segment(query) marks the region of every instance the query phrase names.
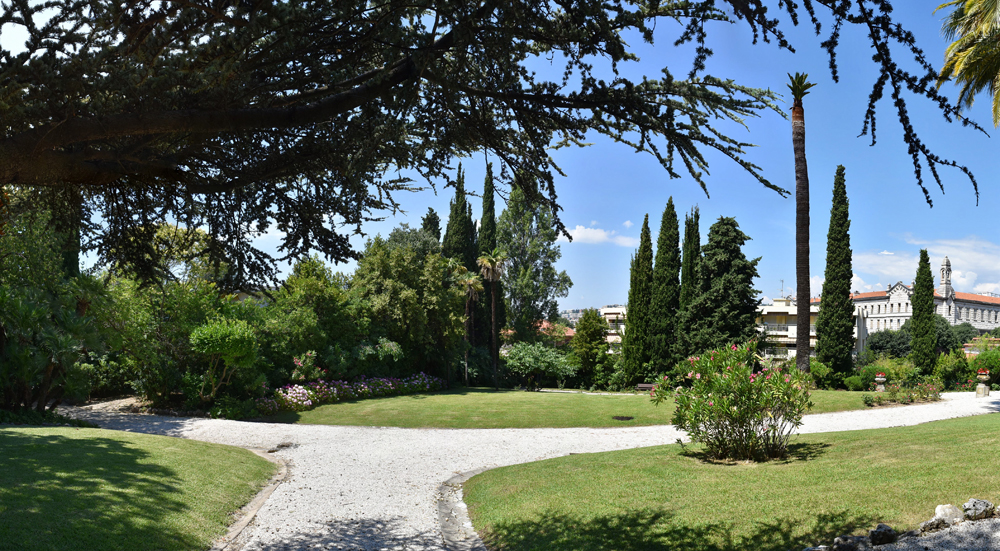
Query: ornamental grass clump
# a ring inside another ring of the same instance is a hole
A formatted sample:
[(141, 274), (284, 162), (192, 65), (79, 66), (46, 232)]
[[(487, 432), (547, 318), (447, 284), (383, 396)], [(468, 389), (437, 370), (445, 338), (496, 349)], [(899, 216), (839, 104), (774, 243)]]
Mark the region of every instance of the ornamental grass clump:
[(655, 405), (669, 398), (674, 398), (675, 408), (672, 423), (687, 432), (692, 440), (706, 445), (705, 454), (711, 459), (764, 460), (786, 456), (789, 435), (800, 425), (804, 412), (811, 407), (808, 376), (796, 369), (762, 365), (756, 352), (757, 342), (733, 345), (687, 359), (688, 369), (681, 386), (671, 389), (667, 377), (650, 394)]

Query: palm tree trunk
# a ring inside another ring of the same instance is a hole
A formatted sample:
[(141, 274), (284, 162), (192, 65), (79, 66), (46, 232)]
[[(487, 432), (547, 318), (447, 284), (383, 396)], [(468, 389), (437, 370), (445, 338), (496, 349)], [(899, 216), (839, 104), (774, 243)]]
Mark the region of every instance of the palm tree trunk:
[(491, 284), (492, 333), (492, 350), (491, 352), (493, 363), (495, 390), (499, 391), (498, 366), (498, 352), (496, 336), (497, 335), (496, 326), (496, 299), (495, 294), (496, 286)]
[(470, 334), (472, 325), (470, 315), (470, 304), (471, 298), (467, 298), (466, 307), (466, 340), (467, 346), (465, 351), (464, 384), (468, 388), (468, 366), (469, 350), (471, 346), (470, 341)]
[(796, 200), (796, 322), (797, 327), (796, 346), (796, 365), (801, 371), (809, 372), (810, 343), (810, 287), (809, 264), (809, 187), (805, 146), (805, 134), (804, 111), (801, 100), (795, 100), (792, 110), (792, 132), (795, 168), (796, 190), (795, 194)]

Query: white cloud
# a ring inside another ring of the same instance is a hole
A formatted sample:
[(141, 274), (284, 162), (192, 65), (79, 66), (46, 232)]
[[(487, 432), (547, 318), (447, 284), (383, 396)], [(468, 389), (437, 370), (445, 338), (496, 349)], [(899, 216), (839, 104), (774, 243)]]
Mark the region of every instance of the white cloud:
[(867, 283), (856, 273), (854, 273), (852, 278), (851, 285), (851, 290), (861, 292), (870, 292), (875, 290), (875, 286)]
[(893, 255), (896, 254), (887, 250), (882, 250), (884, 251), (877, 253), (880, 255)]
[(760, 297), (761, 301), (761, 305), (773, 305), (773, 299), (765, 295), (764, 295)]
[(966, 289), (973, 288), (976, 282), (978, 275), (976, 272), (969, 271), (953, 270), (952, 275), (952, 286), (957, 289)]
[(1000, 293), (1000, 282), (996, 283), (982, 283), (978, 284), (973, 288), (973, 292), (978, 293)]
[(907, 284), (914, 278), (919, 258), (911, 252), (903, 251), (897, 251), (885, 254), (890, 251), (870, 252), (856, 252), (852, 259), (852, 265), (855, 271), (878, 276), (878, 280), (891, 284), (901, 280)]
[(591, 226), (595, 226), (597, 225), (597, 221), (596, 220), (592, 220), (590, 224)]
[(626, 220), (622, 225), (628, 229), (630, 228), (634, 225), (630, 220)]
[(825, 281), (825, 277), (816, 275), (810, 278), (810, 297), (816, 297), (820, 295), (822, 291), (822, 286)]
[[(639, 238), (619, 235), (614, 230), (610, 231), (598, 228), (589, 228), (578, 224), (575, 228), (568, 230), (573, 239), (573, 242), (592, 244), (611, 243), (616, 245), (633, 248), (638, 246), (639, 242)], [(565, 237), (561, 235), (558, 240), (568, 241)]]

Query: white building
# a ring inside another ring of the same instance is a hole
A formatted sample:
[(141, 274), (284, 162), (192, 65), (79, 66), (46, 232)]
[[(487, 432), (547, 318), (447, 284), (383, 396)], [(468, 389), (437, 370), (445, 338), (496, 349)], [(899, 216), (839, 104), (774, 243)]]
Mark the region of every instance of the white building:
[[(856, 352), (863, 350), (871, 333), (883, 330), (899, 330), (912, 316), (911, 297), (914, 289), (898, 281), (885, 291), (861, 293), (855, 292), (852, 296), (854, 304)], [(981, 332), (990, 331), (1000, 326), (1000, 295), (955, 292), (951, 284), (952, 270), (950, 260), (945, 256), (940, 271), (941, 285), (935, 291), (934, 297), (935, 311), (954, 325), (969, 323)], [(767, 333), (769, 341), (776, 346), (768, 351), (771, 356), (794, 356), (797, 327), (795, 323), (796, 310), (794, 299), (775, 299), (773, 306), (760, 306), (757, 322), (760, 330)], [(821, 303), (821, 299), (813, 299), (810, 308), (810, 349), (815, 349), (815, 322)]]

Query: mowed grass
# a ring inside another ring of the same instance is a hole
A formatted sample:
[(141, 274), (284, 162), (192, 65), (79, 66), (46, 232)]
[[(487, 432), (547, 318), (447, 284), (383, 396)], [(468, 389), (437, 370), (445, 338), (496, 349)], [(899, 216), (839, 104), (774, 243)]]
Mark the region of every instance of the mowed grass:
[[(636, 426), (669, 424), (674, 410), (672, 403), (653, 406), (647, 394), (600, 395), (576, 393), (532, 392), (475, 388), (464, 388), (435, 393), (361, 400), (324, 405), (306, 412), (279, 414), (268, 419), (277, 422), (313, 424), (368, 426), (388, 426), (408, 428), (556, 428)], [(816, 391), (813, 396), (814, 407), (810, 414), (864, 408), (860, 393), (850, 392)], [(633, 418), (629, 420), (614, 420), (616, 416)]]
[(210, 547), (213, 540), (225, 533), (233, 513), (252, 499), (277, 468), (271, 463), (243, 449), (174, 438), (96, 429), (0, 427), (0, 549), (35, 550), (203, 550)]
[(1000, 414), (936, 422), (913, 427), (809, 435), (793, 438), (792, 457), (781, 462), (724, 464), (708, 462), (677, 445), (605, 453), (577, 455), (492, 470), (470, 479), (463, 488), (473, 524), (492, 550), (668, 550), (731, 551), (742, 550), (783, 551), (830, 543), (840, 534), (863, 534), (882, 521), (899, 530), (913, 529), (932, 516), (938, 503), (962, 504), (972, 496), (997, 502), (1000, 494)]

